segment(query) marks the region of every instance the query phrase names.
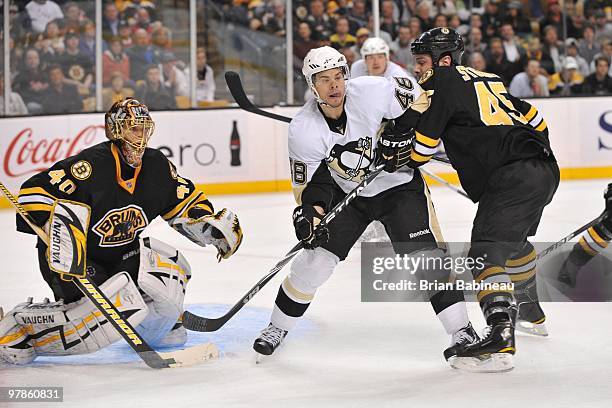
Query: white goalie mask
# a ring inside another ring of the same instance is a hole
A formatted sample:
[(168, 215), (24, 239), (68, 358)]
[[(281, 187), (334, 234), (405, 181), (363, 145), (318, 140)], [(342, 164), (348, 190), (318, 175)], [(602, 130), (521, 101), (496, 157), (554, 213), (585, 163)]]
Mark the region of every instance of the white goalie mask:
[(372, 37), (367, 39), (364, 43), (360, 51), (361, 55), (364, 59), (368, 55), (381, 54), (385, 54), (387, 60), (389, 60), (389, 55), (390, 49), (386, 42), (381, 38), (376, 37)]
[(320, 97), (314, 86), (315, 74), (334, 68), (339, 68), (342, 70), (345, 80), (348, 80), (349, 76), (349, 68), (345, 56), (335, 49), (329, 46), (322, 46), (324, 47), (315, 48), (309, 51), (304, 59), (302, 71), (308, 85), (312, 91), (318, 103), (325, 103)]

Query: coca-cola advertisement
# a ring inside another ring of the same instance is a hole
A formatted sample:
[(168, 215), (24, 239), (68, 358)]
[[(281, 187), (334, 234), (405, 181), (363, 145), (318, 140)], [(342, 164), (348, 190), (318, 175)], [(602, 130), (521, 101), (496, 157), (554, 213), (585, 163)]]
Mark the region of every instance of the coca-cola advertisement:
[[(289, 178), (286, 148), (286, 125), (264, 118), (260, 118), (237, 109), (193, 112), (152, 112), (152, 117), (157, 125), (148, 146), (160, 149), (175, 165), (179, 174), (192, 180), (195, 184), (212, 185), (230, 183), (235, 186), (248, 182), (285, 180)], [(43, 117), (1, 119), (0, 150), (2, 157), (0, 180), (16, 193), (23, 182), (32, 175), (49, 167), (58, 161), (78, 153), (84, 149), (106, 140), (102, 114), (87, 114)]]

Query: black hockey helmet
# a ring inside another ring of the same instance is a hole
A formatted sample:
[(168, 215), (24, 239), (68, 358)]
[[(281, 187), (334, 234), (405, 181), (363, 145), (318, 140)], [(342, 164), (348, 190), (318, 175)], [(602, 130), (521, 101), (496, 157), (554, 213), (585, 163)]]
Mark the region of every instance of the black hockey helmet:
[(461, 35), (451, 28), (441, 27), (443, 28), (433, 28), (423, 33), (412, 43), (411, 48), (412, 54), (426, 54), (430, 55), (434, 66), (436, 66), (441, 58), (446, 55), (450, 55), (454, 65), (460, 65), (461, 58), (464, 50), (464, 43)]

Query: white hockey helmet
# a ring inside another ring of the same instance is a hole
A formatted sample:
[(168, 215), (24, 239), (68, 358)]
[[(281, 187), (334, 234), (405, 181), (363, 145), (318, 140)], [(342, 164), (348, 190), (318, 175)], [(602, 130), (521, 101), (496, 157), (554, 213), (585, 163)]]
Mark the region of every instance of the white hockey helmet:
[(388, 61), (389, 57), (389, 53), (390, 49), (386, 42), (381, 38), (377, 37), (373, 37), (367, 39), (364, 43), (360, 51), (362, 57), (364, 58), (368, 55), (379, 54), (385, 54)]
[(334, 68), (340, 68), (343, 72), (346, 81), (349, 77), (349, 68), (345, 56), (335, 49), (329, 46), (322, 46), (324, 47), (314, 48), (309, 51), (304, 59), (302, 71), (307, 83), (315, 95), (317, 102), (323, 102), (320, 98), (314, 86), (314, 78), (315, 74)]

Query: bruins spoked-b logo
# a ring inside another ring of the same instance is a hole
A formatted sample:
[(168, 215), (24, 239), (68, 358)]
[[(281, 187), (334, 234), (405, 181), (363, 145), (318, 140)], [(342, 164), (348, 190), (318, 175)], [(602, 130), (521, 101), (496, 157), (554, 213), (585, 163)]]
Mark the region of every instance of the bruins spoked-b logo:
[(93, 231), (101, 238), (100, 243), (100, 247), (111, 247), (123, 245), (133, 241), (139, 231), (143, 230), (148, 224), (147, 218), (143, 210), (138, 206), (134, 205), (130, 205), (119, 209), (114, 209), (107, 212), (103, 218), (94, 226)]
[(343, 145), (338, 144), (334, 146), (326, 160), (328, 167), (335, 171), (341, 178), (357, 182), (360, 182), (369, 172), (368, 168), (373, 160), (373, 153), (372, 138), (367, 136)]

